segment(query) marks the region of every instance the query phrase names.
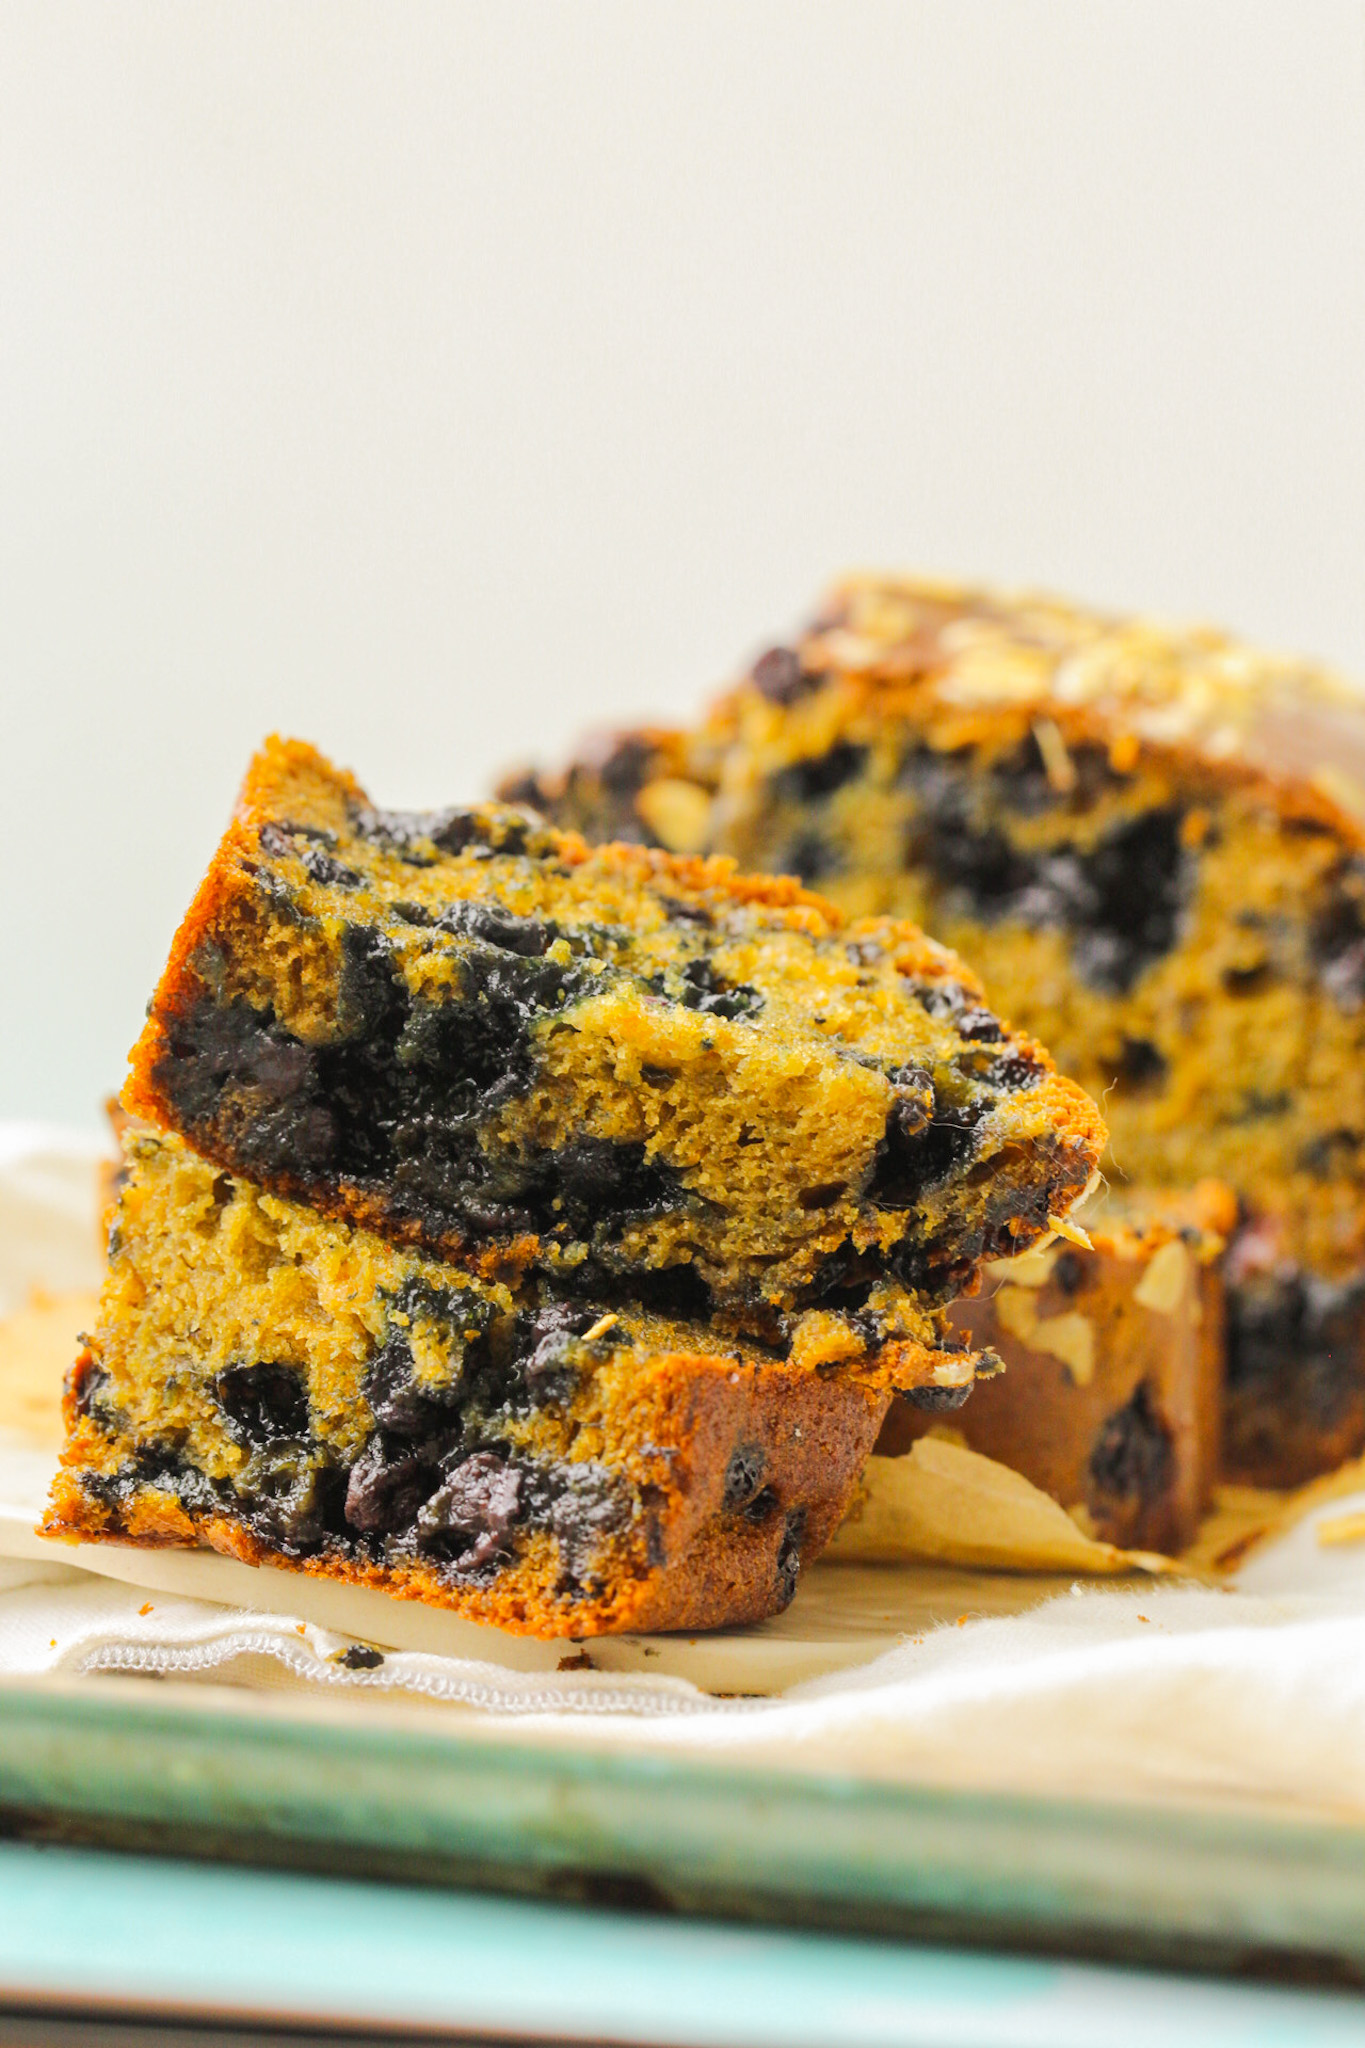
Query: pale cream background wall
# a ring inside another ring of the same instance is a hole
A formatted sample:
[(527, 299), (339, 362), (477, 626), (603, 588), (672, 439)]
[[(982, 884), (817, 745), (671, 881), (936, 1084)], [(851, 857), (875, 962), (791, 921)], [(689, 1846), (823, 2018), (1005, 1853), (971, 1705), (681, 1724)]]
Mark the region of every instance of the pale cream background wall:
[(110, 1084), (253, 741), (273, 725), (316, 736), (395, 803), (476, 793), (505, 758), (557, 752), (584, 723), (686, 706), (801, 610), (828, 572), (861, 560), (1035, 579), (1114, 603), (1202, 613), (1365, 670), (1365, 11), (1358, 0), (828, 0), (375, 0), (0, 0), (0, 647), (5, 789), (0, 811), (0, 1112), (86, 1120)]

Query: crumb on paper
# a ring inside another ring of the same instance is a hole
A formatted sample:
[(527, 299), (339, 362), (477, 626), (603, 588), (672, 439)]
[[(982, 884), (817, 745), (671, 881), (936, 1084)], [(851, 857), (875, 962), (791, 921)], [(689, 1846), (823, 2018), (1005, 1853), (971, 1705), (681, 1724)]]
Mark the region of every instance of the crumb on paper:
[(154, 1611), (152, 1602), (145, 1602), (139, 1607), (138, 1612), (139, 1616), (144, 1617), (151, 1614)]
[(377, 1669), (385, 1663), (384, 1654), (374, 1646), (358, 1643), (354, 1643), (331, 1654), (328, 1661), (348, 1670), (356, 1671)]
[(1317, 1544), (1322, 1547), (1344, 1546), (1365, 1540), (1365, 1512), (1358, 1511), (1353, 1513), (1323, 1519), (1316, 1524), (1315, 1533)]

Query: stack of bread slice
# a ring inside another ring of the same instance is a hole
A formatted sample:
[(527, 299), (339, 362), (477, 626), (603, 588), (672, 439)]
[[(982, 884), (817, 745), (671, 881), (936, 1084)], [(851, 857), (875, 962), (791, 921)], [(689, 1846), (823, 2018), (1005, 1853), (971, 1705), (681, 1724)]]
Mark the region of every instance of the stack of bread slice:
[(512, 805), (386, 812), (309, 747), (273, 740), (260, 753), (154, 995), (123, 1099), (130, 1115), (100, 1315), (67, 1386), (67, 1445), (45, 1526), (56, 1537), (192, 1545), (376, 1587), (510, 1629), (575, 1637), (617, 1630), (697, 1629), (775, 1613), (839, 1522), (893, 1398), (933, 1415), (955, 1410), (996, 1359), (948, 1316), (988, 1263), (1049, 1245), (1092, 1183), (1105, 1134), (1096, 1107), (1032, 1038), (1000, 1023), (970, 972), (911, 923), (880, 915), (852, 921), (792, 880), (743, 877), (731, 861), (585, 842)]

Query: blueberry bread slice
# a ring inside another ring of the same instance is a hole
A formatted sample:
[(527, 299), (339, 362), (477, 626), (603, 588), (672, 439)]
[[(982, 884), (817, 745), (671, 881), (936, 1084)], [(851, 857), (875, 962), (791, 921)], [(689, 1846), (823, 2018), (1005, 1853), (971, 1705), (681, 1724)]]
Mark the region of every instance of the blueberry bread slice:
[(991, 1014), (971, 973), (912, 925), (883, 918), (853, 923), (790, 880), (742, 877), (732, 864), (619, 845), (593, 849), (518, 809), (488, 806), (418, 815), (377, 811), (352, 779), (300, 744), (273, 741), (252, 765), (236, 817), (177, 938), (135, 1054), (124, 1102), (138, 1115), (176, 1131), (223, 1169), (496, 1278), (535, 1273), (584, 1290), (623, 1287), (673, 1312), (716, 1313), (815, 1365), (834, 1338), (831, 1317), (863, 1318), (837, 1339), (856, 1353), (884, 1338), (890, 1379), (914, 1385), (939, 1342), (941, 1305), (971, 1287), (981, 1261), (1027, 1247), (1065, 1216), (1090, 1182), (1104, 1135), (1096, 1108), (1039, 1047)]
[(286, 1567), (450, 1608), (470, 1619), (541, 1636), (703, 1628), (758, 1620), (781, 1609), (844, 1511), (889, 1399), (854, 1370), (820, 1374), (701, 1325), (629, 1305), (613, 1309), (528, 1284), (515, 1291), (312, 1211), (204, 1162), (175, 1138), (138, 1130), (129, 1136), (126, 1173), (110, 1218), (109, 1266), (97, 1325), (67, 1383), (67, 1442), (43, 1529), (57, 1538), (213, 1548), (251, 1563)]

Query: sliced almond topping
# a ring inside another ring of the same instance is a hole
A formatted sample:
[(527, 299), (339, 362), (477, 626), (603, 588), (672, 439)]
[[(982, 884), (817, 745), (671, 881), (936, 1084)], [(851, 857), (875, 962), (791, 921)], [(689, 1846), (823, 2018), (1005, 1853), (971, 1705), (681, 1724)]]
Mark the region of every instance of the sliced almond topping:
[(1190, 1279), (1191, 1257), (1184, 1243), (1178, 1237), (1162, 1245), (1153, 1256), (1147, 1270), (1134, 1290), (1134, 1302), (1164, 1316), (1173, 1314), (1186, 1294)]
[(1049, 718), (1039, 718), (1033, 722), (1033, 733), (1038, 746), (1050, 787), (1059, 794), (1068, 794), (1076, 788), (1077, 772), (1062, 733), (1055, 721)]
[(995, 1299), (995, 1310), (1000, 1324), (1033, 1350), (1044, 1352), (1061, 1360), (1076, 1385), (1086, 1385), (1093, 1379), (1095, 1360), (1095, 1332), (1091, 1320), (1076, 1310), (1054, 1317), (1039, 1317), (1035, 1295), (1025, 1289), (1008, 1286), (1002, 1288)]
[(637, 811), (668, 851), (676, 853), (698, 853), (705, 847), (710, 817), (711, 801), (708, 792), (697, 784), (676, 778), (665, 777), (646, 784), (636, 798)]

